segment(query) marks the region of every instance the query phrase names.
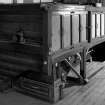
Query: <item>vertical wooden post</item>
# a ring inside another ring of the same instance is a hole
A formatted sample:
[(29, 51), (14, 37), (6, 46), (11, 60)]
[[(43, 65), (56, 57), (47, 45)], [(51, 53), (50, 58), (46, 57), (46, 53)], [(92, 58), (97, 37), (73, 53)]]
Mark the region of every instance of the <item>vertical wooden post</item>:
[(83, 52), (82, 50), (81, 55), (80, 68), (80, 74), (83, 78), (85, 81), (86, 77), (86, 48), (83, 48)]
[[(62, 74), (57, 74), (57, 72), (60, 73), (60, 71), (56, 71), (59, 69), (57, 69), (58, 65), (57, 66), (54, 62), (52, 65), (53, 66), (52, 69), (52, 74), (53, 82), (52, 87), (50, 91), (51, 93), (50, 98), (51, 102), (56, 102), (61, 99), (62, 99), (63, 95), (63, 90), (61, 82), (61, 80), (60, 75)], [(58, 76), (57, 77), (57, 75), (58, 75)]]
[(56, 72), (57, 74), (55, 64), (53, 64), (52, 71), (53, 81), (56, 81), (57, 79), (57, 75)]
[(53, 70), (52, 66), (51, 53), (51, 28), (52, 30), (51, 25), (51, 13), (46, 9), (47, 10), (43, 10), (43, 30), (41, 34), (42, 34), (43, 38), (43, 46), (44, 46), (42, 50), (43, 50), (43, 54), (44, 58), (43, 58), (46, 62), (47, 60), (47, 65), (44, 65), (43, 69), (46, 73), (47, 70), (48, 75), (51, 76), (52, 76), (52, 70), (53, 72), (52, 68)]
[(92, 23), (91, 16), (91, 12), (89, 10), (88, 15), (87, 23), (88, 21), (87, 26), (87, 38), (88, 42), (91, 42), (92, 40), (92, 36), (91, 29), (92, 31), (91, 21)]

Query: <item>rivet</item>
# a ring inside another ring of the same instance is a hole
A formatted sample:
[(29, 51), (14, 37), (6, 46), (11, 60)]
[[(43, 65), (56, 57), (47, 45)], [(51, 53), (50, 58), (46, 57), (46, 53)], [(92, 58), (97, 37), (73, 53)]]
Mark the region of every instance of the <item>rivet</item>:
[(44, 65), (48, 64), (47, 63), (47, 61), (44, 61)]

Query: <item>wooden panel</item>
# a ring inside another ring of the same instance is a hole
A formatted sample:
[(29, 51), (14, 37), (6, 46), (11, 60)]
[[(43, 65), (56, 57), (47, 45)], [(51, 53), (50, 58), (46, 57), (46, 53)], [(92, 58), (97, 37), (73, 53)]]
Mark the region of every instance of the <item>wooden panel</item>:
[(100, 14), (97, 13), (96, 16), (96, 37), (100, 37)]
[(105, 14), (103, 14), (105, 13), (101, 14), (101, 36), (104, 36), (105, 34), (105, 30), (104, 32), (105, 26)]
[(29, 23), (22, 23), (24, 24), (20, 23), (14, 23), (16, 22), (12, 23), (0, 23), (0, 30), (6, 32), (4, 31), (11, 32), (15, 32), (19, 30), (19, 28), (21, 28), (25, 31), (38, 32), (40, 32), (41, 28), (42, 29), (41, 25), (43, 24)]
[(80, 38), (81, 43), (82, 42), (86, 41), (86, 30), (87, 32), (86, 27), (86, 20), (87, 22), (86, 18), (86, 14), (81, 14), (80, 17), (80, 32), (81, 30), (80, 35), (81, 33)]
[(9, 22), (13, 23), (11, 22), (15, 22), (18, 23), (16, 22), (21, 23), (31, 23), (35, 22), (36, 23), (40, 22), (41, 23), (42, 16), (40, 11), (36, 12), (34, 13), (36, 14), (30, 14), (30, 16), (27, 12), (27, 15), (16, 15), (12, 14), (14, 15), (10, 14), (12, 15), (4, 14), (5, 15), (1, 14), (3, 15), (0, 14), (0, 21), (1, 23), (4, 22), (2, 23), (6, 22), (5, 23)]
[[(7, 75), (14, 75), (14, 76), (26, 70), (31, 70), (39, 72), (44, 72), (44, 73), (48, 74), (48, 70), (46, 70), (46, 72), (42, 69), (43, 67), (43, 59), (42, 55), (43, 51), (42, 47), (43, 41), (42, 31), (43, 23), (43, 15), (40, 9), (40, 7), (39, 5), (35, 5), (32, 7), (31, 7), (32, 5), (14, 5), (2, 5), (4, 6), (0, 6), (0, 51), (0, 73), (2, 72)], [(22, 29), (24, 35), (25, 42), (23, 43), (16, 43), (13, 39), (17, 34), (20, 29)]]
[(14, 15), (10, 14), (12, 15), (8, 15), (4, 14), (6, 15), (1, 15), (0, 18), (0, 39), (3, 40), (12, 40), (13, 38), (13, 36), (15, 36), (17, 31), (21, 28), (24, 32), (24, 36), (27, 42), (38, 43), (36, 42), (41, 43), (42, 43), (42, 36), (41, 31), (42, 33), (41, 29), (42, 30), (43, 17), (40, 13), (36, 13), (36, 15), (27, 15), (29, 14), (25, 15)]
[(92, 13), (91, 16), (91, 34), (93, 40), (95, 37), (95, 14)]
[(79, 43), (79, 15), (77, 14), (73, 14), (72, 17), (72, 44), (76, 44)]
[(64, 15), (62, 18), (63, 23), (62, 21), (63, 33), (63, 40), (62, 38), (63, 42), (63, 46), (64, 45), (63, 47), (65, 47), (63, 48), (70, 47), (71, 43), (71, 33), (70, 26), (71, 24), (70, 21), (71, 23), (70, 19), (70, 15)]
[(52, 51), (56, 51), (60, 49), (61, 47), (61, 43), (60, 30), (60, 16), (58, 15), (53, 15), (52, 18)]
[(40, 8), (40, 4), (28, 4), (26, 5), (14, 5), (16, 6), (12, 5), (0, 5), (0, 15), (31, 15), (35, 14), (35, 15), (39, 13), (39, 14), (43, 13), (42, 8)]
[(8, 43), (0, 43), (0, 50), (1, 48), (0, 57), (0, 72), (3, 72), (5, 75), (5, 73), (9, 75), (13, 72), (14, 73), (13, 75), (14, 77), (14, 74), (18, 74), (24, 71), (29, 70), (39, 71), (43, 72), (42, 67), (42, 60), (43, 62), (42, 57), (40, 51), (43, 51), (40, 48), (36, 47), (32, 46), (34, 47), (27, 45), (21, 45), (13, 43), (14, 44), (10, 43), (12, 44)]

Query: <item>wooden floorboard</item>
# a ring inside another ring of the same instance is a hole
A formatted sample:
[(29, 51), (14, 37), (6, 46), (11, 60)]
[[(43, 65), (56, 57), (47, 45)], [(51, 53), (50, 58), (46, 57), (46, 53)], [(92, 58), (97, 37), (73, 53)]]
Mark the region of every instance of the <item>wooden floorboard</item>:
[[(71, 86), (67, 88), (64, 89), (63, 92), (64, 90), (64, 95), (65, 95), (63, 99), (58, 102), (52, 105), (104, 105), (105, 103), (105, 62), (102, 63), (98, 62), (93, 62), (91, 63), (87, 63), (87, 73), (89, 77), (93, 72), (97, 72), (98, 73), (93, 76), (91, 76), (91, 77), (88, 84), (84, 85), (77, 86), (75, 85), (76, 86)], [(12, 91), (6, 94), (0, 94), (0, 105), (51, 105), (50, 103), (43, 101), (39, 99), (23, 95), (23, 94), (18, 93), (14, 91)], [(96, 71), (99, 70), (99, 72)]]

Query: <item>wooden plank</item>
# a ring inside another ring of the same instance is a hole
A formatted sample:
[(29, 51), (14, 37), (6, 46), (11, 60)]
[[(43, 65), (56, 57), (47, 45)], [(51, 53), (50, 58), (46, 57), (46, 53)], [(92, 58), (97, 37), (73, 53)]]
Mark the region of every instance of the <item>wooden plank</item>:
[(101, 36), (104, 36), (105, 34), (105, 30), (104, 32), (105, 26), (105, 14), (103, 12), (101, 15)]
[[(7, 32), (11, 33), (9, 32), (14, 33), (15, 33), (20, 29), (18, 28), (22, 28), (24, 32), (24, 33), (28, 31), (31, 33), (29, 34), (30, 36), (32, 32), (39, 32), (39, 34), (41, 29), (42, 31), (42, 26), (40, 25), (43, 25), (38, 22), (39, 23), (15, 23), (17, 22), (11, 23), (7, 22), (5, 23), (0, 23), (0, 31), (5, 33), (6, 29), (7, 31)], [(40, 33), (39, 35), (41, 35)], [(11, 26), (11, 27), (10, 28), (10, 26)]]
[(0, 60), (0, 65), (1, 69), (6, 69), (4, 70), (9, 72), (10, 71), (18, 72), (18, 73), (29, 70), (38, 71), (36, 72), (42, 71), (43, 72), (41, 68), (41, 66), (43, 65), (39, 64), (33, 66), (25, 65), (14, 64), (1, 61)]
[[(42, 55), (42, 51), (41, 50), (42, 48), (37, 46), (36, 44), (36, 47), (29, 44), (30, 45), (24, 44), (12, 43), (8, 43), (7, 41), (7, 44), (4, 40), (4, 42), (0, 42), (0, 48), (5, 52), (6, 51), (10, 51), (11, 53), (11, 51), (15, 53), (17, 52), (18, 53), (26, 54), (30, 54), (34, 55), (37, 54)], [(27, 51), (27, 49), (28, 49), (28, 50)], [(31, 56), (32, 55), (30, 55), (30, 56)]]
[(86, 42), (86, 38), (87, 32), (86, 34), (87, 28), (86, 29), (87, 24), (87, 17), (86, 16), (88, 15), (84, 14), (80, 14), (80, 42)]
[[(9, 66), (9, 64), (12, 65), (10, 64), (17, 66), (15, 65), (20, 66), (21, 66), (25, 67), (26, 65), (26, 67), (31, 69), (32, 68), (36, 69), (37, 68), (35, 67), (39, 67), (39, 69), (42, 64), (42, 62), (40, 58), (38, 59), (36, 56), (36, 60), (34, 56), (34, 60), (30, 59), (17, 58), (16, 56), (14, 56), (16, 57), (7, 55), (0, 54), (0, 61), (2, 62), (1, 65), (4, 61), (4, 65), (6, 63), (8, 63)], [(38, 66), (38, 65), (39, 65), (40, 66)]]
[(72, 44), (76, 44), (79, 43), (79, 14), (73, 14), (72, 17)]
[(95, 37), (95, 14), (93, 12), (91, 15), (91, 34), (93, 40)]
[(26, 23), (27, 22), (28, 23), (37, 22), (35, 23), (40, 22), (41, 24), (42, 18), (43, 18), (41, 13), (39, 12), (34, 13), (36, 14), (28, 15), (30, 14), (24, 15), (11, 15), (13, 14), (10, 15), (6, 14), (2, 15), (4, 14), (0, 15), (0, 20), (1, 24), (2, 22), (6, 23), (7, 22), (11, 22), (11, 23), (15, 22), (18, 23), (16, 22), (22, 23)]
[(40, 13), (42, 9), (41, 7), (40, 9), (40, 4), (34, 4), (20, 5), (2, 5), (1, 3), (0, 8), (0, 14), (3, 14), (1, 15), (6, 14), (10, 14), (8, 15), (13, 14), (11, 15), (15, 14), (15, 15), (19, 14), (23, 15), (24, 13), (24, 15), (29, 14), (35, 14), (37, 12), (38, 13), (39, 12)]
[(62, 39), (64, 44), (63, 48), (64, 46), (64, 48), (72, 46), (71, 45), (71, 32), (70, 28), (71, 30), (70, 26), (71, 26), (70, 16), (71, 15), (67, 14), (63, 16), (62, 15), (62, 19), (63, 23), (62, 21), (63, 34), (63, 39)]
[(54, 52), (60, 49), (61, 47), (61, 43), (60, 30), (61, 32), (60, 27), (60, 15), (52, 15), (52, 51)]
[(100, 14), (98, 13), (96, 13), (96, 37), (100, 37)]

